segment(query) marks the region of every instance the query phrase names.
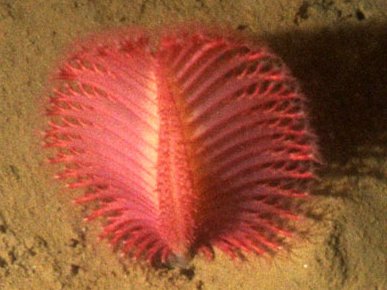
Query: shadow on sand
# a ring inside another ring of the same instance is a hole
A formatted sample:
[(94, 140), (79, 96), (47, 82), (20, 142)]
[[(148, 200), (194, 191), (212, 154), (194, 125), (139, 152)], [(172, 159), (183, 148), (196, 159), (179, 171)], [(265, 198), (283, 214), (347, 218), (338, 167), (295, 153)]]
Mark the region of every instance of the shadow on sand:
[[(312, 124), (320, 138), (321, 151), (325, 162), (329, 168), (331, 164), (337, 164), (334, 174), (343, 175), (353, 174), (358, 169), (341, 166), (348, 163), (353, 157), (368, 158), (366, 157), (386, 158), (387, 136), (387, 24), (381, 25), (368, 24), (364, 25), (340, 27), (335, 30), (323, 30), (312, 33), (295, 32), (272, 36), (267, 39), (272, 48), (281, 56), (301, 82), (304, 91), (310, 100), (310, 112)], [(382, 178), (381, 172), (374, 172), (375, 178)]]

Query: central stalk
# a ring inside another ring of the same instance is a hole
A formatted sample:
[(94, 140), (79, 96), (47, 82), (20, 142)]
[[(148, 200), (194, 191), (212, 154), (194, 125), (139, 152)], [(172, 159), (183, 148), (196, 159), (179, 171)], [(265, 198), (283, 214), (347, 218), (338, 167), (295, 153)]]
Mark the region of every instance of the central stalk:
[(160, 84), (159, 89), (159, 99), (158, 103), (160, 123), (158, 156), (157, 169), (157, 190), (159, 198), (160, 220), (160, 228), (164, 239), (175, 256), (179, 259), (188, 259), (194, 238), (194, 221), (193, 217), (194, 201), (195, 195), (193, 191), (192, 170), (190, 164), (188, 155), (189, 149), (184, 134), (184, 130), (173, 92), (170, 87)]

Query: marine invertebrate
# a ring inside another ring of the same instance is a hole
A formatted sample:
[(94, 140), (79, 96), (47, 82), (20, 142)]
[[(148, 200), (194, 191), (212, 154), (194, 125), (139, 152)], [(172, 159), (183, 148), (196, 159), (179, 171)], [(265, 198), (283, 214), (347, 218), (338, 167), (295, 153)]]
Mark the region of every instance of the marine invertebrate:
[(232, 257), (242, 256), (250, 252), (258, 254), (276, 250), (281, 244), (282, 239), (293, 235), (288, 226), (290, 220), (297, 220), (298, 216), (292, 202), (307, 195), (308, 186), (314, 177), (314, 166), (317, 161), (316, 138), (310, 129), (305, 111), (305, 100), (297, 83), (280, 58), (263, 45), (236, 38), (232, 33), (216, 33), (202, 29), (193, 32), (181, 31), (164, 32), (155, 45), (148, 33), (137, 30), (123, 31), (98, 35), (78, 44), (61, 65), (57, 74), (49, 111), (51, 119), (46, 135), (46, 146), (60, 148), (50, 162), (65, 163), (65, 170), (56, 177), (66, 179), (70, 188), (86, 187), (85, 195), (77, 199), (78, 203), (97, 202), (98, 206), (86, 219), (106, 217), (102, 236), (131, 256), (164, 263), (172, 259), (187, 260), (193, 253), (200, 252), (211, 258), (214, 246)]

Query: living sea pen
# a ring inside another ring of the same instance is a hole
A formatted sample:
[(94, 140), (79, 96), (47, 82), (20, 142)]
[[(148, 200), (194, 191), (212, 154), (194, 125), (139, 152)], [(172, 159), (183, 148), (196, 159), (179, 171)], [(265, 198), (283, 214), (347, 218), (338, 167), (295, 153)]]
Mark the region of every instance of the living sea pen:
[(185, 262), (199, 252), (212, 259), (216, 247), (233, 258), (244, 257), (250, 253), (260, 254), (277, 251), (286, 239), (292, 236), (291, 224), (300, 216), (294, 201), (305, 198), (315, 175), (315, 165), (319, 162), (315, 136), (310, 128), (305, 106), (306, 101), (297, 82), (279, 57), (261, 43), (257, 44), (229, 32), (201, 29), (164, 31), (155, 42), (151, 33), (139, 29), (124, 29), (93, 36), (76, 44), (55, 73), (48, 113), (51, 119), (45, 135), (46, 147), (57, 147), (55, 156), (49, 161), (64, 164), (64, 170), (56, 176), (65, 180), (70, 188), (84, 187), (86, 194), (76, 199), (77, 203), (95, 202), (97, 206), (86, 219), (104, 218), (104, 226), (101, 236), (129, 256), (145, 259), (154, 264), (175, 261)]

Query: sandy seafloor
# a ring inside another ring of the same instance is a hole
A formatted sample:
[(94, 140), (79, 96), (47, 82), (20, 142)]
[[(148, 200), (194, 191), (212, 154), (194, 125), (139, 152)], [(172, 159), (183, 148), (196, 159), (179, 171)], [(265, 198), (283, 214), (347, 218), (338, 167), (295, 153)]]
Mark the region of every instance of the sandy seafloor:
[[(182, 0), (0, 0), (0, 289), (224, 289), (341, 289), (380, 290), (387, 289), (387, 228), (386, 224), (387, 194), (386, 130), (387, 118), (387, 0)], [(144, 265), (119, 258), (118, 254), (112, 252), (105, 241), (99, 242), (96, 237), (100, 228), (100, 223), (86, 224), (82, 222), (85, 208), (72, 206), (71, 199), (80, 192), (70, 192), (51, 178), (55, 170), (44, 162), (48, 152), (41, 150), (39, 131), (43, 129), (47, 121), (42, 113), (46, 80), (62, 52), (74, 38), (109, 27), (128, 25), (160, 26), (186, 20), (205, 22), (229, 23), (233, 28), (248, 31), (258, 38), (263, 38), (285, 61), (300, 81), (309, 98), (312, 122), (320, 137), (321, 149), (327, 165), (321, 172), (321, 181), (314, 193), (313, 209), (320, 218), (313, 225), (308, 238), (296, 241), (292, 252), (271, 257), (253, 257), (246, 263), (235, 263), (219, 253), (214, 261), (208, 262), (200, 256), (195, 258), (189, 270), (155, 270)]]

